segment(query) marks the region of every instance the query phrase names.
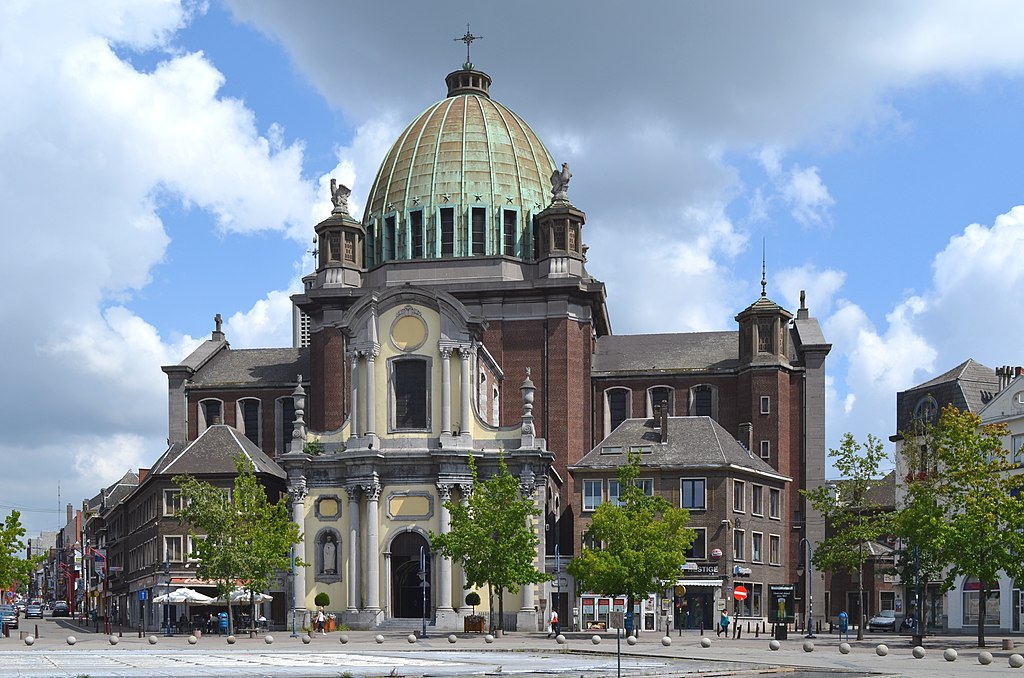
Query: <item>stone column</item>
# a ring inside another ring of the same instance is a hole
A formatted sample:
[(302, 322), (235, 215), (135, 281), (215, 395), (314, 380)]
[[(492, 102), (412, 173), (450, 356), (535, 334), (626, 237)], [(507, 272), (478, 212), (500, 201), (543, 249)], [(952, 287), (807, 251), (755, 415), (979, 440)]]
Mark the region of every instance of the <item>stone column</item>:
[(375, 483), (371, 485), (364, 485), (362, 489), (366, 496), (367, 502), (364, 534), (366, 535), (365, 568), (365, 581), (364, 588), (366, 596), (365, 610), (376, 612), (380, 607), (379, 586), (380, 588), (379, 573), (378, 516), (378, 504), (382, 487)]
[(351, 435), (356, 438), (359, 434), (361, 429), (359, 425), (359, 411), (358, 402), (359, 390), (358, 386), (359, 380), (359, 368), (358, 370), (359, 354), (354, 351), (350, 353), (351, 359), (351, 392), (350, 409)]
[[(521, 612), (534, 612), (534, 605), (535, 585), (531, 583), (522, 586), (521, 591)], [(535, 496), (535, 489), (533, 485), (523, 483), (520, 487), (523, 497), (533, 500)], [(532, 533), (537, 527), (534, 523), (533, 516), (527, 516), (526, 521), (526, 526)], [(535, 565), (537, 564), (535, 559)]]
[[(391, 586), (389, 585), (384, 587), (384, 617), (393, 616), (392, 600), (391, 593)], [(384, 579), (387, 583), (392, 581), (391, 558), (392, 553), (388, 550), (383, 553), (384, 563)]]
[(373, 347), (366, 352), (366, 387), (365, 402), (366, 420), (365, 433), (374, 435), (376, 422), (375, 375), (375, 360), (379, 353), (379, 348)]
[[(304, 501), (307, 494), (306, 482), (304, 476), (299, 476), (290, 480), (288, 489), (291, 501), (292, 521), (300, 526), (304, 526)], [(298, 623), (304, 620), (305, 610), (306, 590), (305, 567), (296, 565), (294, 569), (293, 584), (293, 605), (295, 612), (293, 619), (298, 619)], [(294, 546), (296, 560), (305, 560), (306, 554), (304, 532), (302, 529), (300, 541)]]
[[(436, 580), (436, 605), (438, 613), (452, 611), (452, 562), (450, 558), (438, 557), (438, 572)], [(440, 502), (440, 531), (442, 535), (450, 532), (451, 526), (451, 516), (448, 508), (444, 503), (450, 500), (452, 485), (443, 483), (437, 483)]]
[(470, 362), (472, 355), (471, 348), (468, 345), (460, 347), (461, 369), (461, 417), (460, 430), (462, 433), (471, 435), (472, 431), (471, 421), (471, 398), (475, 390), (470, 377)]
[(348, 602), (347, 611), (354, 613), (358, 611), (360, 589), (359, 588), (360, 573), (358, 545), (359, 541), (359, 502), (360, 488), (355, 486), (345, 488), (348, 499), (349, 532), (348, 539), (348, 554), (349, 572), (347, 589), (348, 593)]
[(442, 360), (441, 371), (441, 431), (442, 435), (451, 433), (452, 428), (451, 421), (451, 389), (450, 360), (452, 351), (451, 347), (445, 346), (440, 348)]

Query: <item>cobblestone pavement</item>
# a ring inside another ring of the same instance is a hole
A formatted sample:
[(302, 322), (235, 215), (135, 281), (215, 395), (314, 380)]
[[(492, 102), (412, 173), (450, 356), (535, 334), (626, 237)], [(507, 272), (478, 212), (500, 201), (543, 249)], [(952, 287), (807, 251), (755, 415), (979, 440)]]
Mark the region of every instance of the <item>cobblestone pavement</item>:
[[(839, 638), (825, 634), (813, 640), (813, 651), (804, 651), (805, 638), (795, 633), (774, 652), (765, 636), (728, 639), (710, 636), (711, 646), (703, 649), (696, 631), (671, 636), (671, 645), (663, 646), (661, 634), (645, 633), (634, 647), (620, 640), (621, 659), (617, 656), (615, 635), (603, 635), (595, 645), (590, 634), (569, 634), (566, 645), (559, 645), (542, 634), (512, 633), (488, 643), (478, 634), (459, 634), (453, 645), (440, 633), (409, 643), (406, 634), (388, 634), (380, 645), (370, 632), (348, 632), (349, 643), (340, 643), (340, 632), (316, 637), (308, 645), (284, 632), (273, 633), (274, 644), (266, 644), (264, 635), (256, 638), (241, 637), (231, 646), (220, 636), (203, 636), (192, 646), (184, 636), (158, 637), (156, 644), (127, 633), (113, 646), (106, 636), (50, 620), (38, 625), (41, 637), (30, 647), (15, 634), (0, 641), (0, 676), (88, 676), (92, 678), (135, 676), (499, 676), (617, 676), (620, 660), (622, 673), (631, 676), (678, 676), (700, 674), (704, 676), (785, 674), (797, 678), (824, 676), (905, 676), (925, 678), (970, 675), (1024, 675), (1023, 671), (1009, 667), (1008, 658), (1015, 650), (1001, 650), (999, 636), (991, 640), (992, 665), (980, 665), (973, 637), (928, 637), (924, 659), (913, 658), (908, 638), (882, 634), (851, 642), (850, 655), (838, 652)], [(943, 649), (954, 647), (959, 655), (954, 663), (943, 659)], [(884, 642), (890, 650), (885, 657), (876, 653), (876, 645)], [(75, 646), (67, 645), (68, 634), (76, 636)], [(1024, 640), (1016, 638), (1016, 646), (1024, 646)]]

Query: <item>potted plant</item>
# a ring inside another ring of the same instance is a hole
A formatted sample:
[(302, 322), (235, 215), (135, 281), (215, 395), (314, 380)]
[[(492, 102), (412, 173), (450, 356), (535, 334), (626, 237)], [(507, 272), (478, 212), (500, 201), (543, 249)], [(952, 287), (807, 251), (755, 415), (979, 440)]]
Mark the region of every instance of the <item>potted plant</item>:
[(464, 631), (467, 633), (472, 632), (483, 633), (485, 625), (485, 616), (476, 614), (475, 607), (480, 604), (481, 600), (478, 593), (471, 591), (465, 596), (465, 603), (473, 607), (473, 614), (465, 616), (464, 623)]

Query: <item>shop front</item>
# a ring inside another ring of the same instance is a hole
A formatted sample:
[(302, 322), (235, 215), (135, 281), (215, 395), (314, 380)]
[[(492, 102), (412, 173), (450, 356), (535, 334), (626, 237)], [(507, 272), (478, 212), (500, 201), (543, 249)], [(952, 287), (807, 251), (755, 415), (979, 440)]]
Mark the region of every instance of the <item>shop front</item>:
[[(584, 594), (581, 598), (581, 603), (577, 620), (578, 629), (582, 631), (598, 631), (611, 630), (615, 628), (614, 619), (618, 617), (612, 613), (624, 613), (627, 605), (627, 600), (625, 596), (610, 597), (593, 594)], [(658, 595), (650, 594), (647, 598), (635, 601), (633, 619), (641, 622), (640, 631), (656, 631)]]

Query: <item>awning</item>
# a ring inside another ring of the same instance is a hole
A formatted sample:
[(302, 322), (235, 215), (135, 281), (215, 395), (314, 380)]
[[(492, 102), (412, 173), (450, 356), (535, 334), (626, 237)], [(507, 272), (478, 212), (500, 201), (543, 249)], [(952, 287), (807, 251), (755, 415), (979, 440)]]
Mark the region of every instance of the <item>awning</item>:
[(691, 579), (685, 578), (677, 580), (677, 585), (681, 585), (689, 587), (707, 587), (720, 588), (724, 581), (720, 579)]

